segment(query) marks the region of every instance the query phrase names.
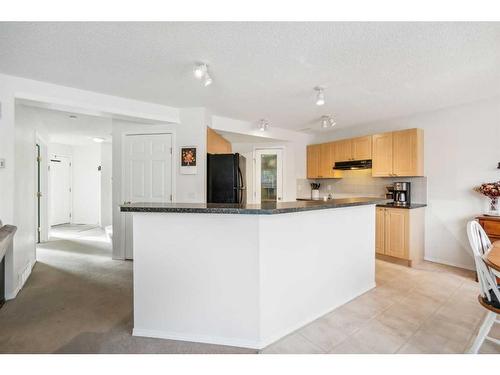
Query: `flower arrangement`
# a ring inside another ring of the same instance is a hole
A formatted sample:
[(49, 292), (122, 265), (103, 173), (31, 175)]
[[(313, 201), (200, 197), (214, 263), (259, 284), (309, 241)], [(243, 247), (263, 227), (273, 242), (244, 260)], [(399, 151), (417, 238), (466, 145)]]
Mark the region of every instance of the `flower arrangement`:
[(489, 214), (494, 215), (500, 215), (498, 208), (498, 199), (500, 196), (500, 181), (496, 181), (498, 182), (485, 183), (473, 189), (482, 194), (490, 199), (490, 210)]

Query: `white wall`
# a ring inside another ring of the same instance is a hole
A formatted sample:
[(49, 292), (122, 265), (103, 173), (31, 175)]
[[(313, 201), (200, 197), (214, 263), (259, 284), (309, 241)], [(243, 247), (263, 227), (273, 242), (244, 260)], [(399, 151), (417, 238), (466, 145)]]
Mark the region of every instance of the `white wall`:
[[(0, 74), (0, 102), (1, 106), (0, 125), (0, 158), (6, 159), (6, 167), (0, 170), (0, 218), (4, 223), (16, 225), (19, 229), (14, 239), (14, 250), (6, 256), (6, 293), (8, 298), (14, 298), (27, 277), (26, 271), (34, 261), (35, 253), (34, 229), (35, 217), (34, 201), (35, 203), (34, 185), (27, 183), (28, 175), (34, 182), (34, 146), (36, 138), (34, 128), (16, 130), (16, 99), (28, 99), (70, 108), (73, 112), (85, 111), (89, 114), (110, 116), (121, 116), (145, 119), (162, 122), (179, 122), (179, 113), (177, 109), (157, 104), (149, 103), (56, 85), (38, 81)], [(27, 202), (33, 202), (29, 205), (34, 209), (26, 210)]]
[[(37, 220), (36, 215), (36, 193), (37, 189), (36, 182), (36, 134), (37, 120), (35, 114), (19, 104), (16, 108), (15, 146), (15, 156), (16, 166), (14, 174), (14, 180), (10, 182), (9, 186), (15, 186), (12, 199), (15, 209), (13, 215), (12, 223), (20, 223), (15, 238), (13, 254), (6, 254), (6, 264), (12, 267), (6, 267), (7, 288), (6, 292), (7, 298), (13, 298), (17, 293), (29, 275), (36, 259), (35, 249)], [(0, 215), (4, 223), (8, 223), (5, 213), (4, 208)], [(4, 193), (7, 182), (3, 181), (0, 185)], [(1, 174), (5, 172), (0, 170)]]
[(305, 178), (306, 147), (305, 143), (284, 142), (268, 143), (232, 143), (233, 152), (242, 154), (246, 158), (247, 166), (247, 172), (246, 176), (247, 180), (247, 201), (250, 203), (261, 203), (255, 201), (254, 197), (255, 187), (255, 163), (254, 158), (255, 156), (254, 149), (270, 149), (277, 148), (283, 150), (283, 201), (296, 201), (297, 188), (297, 178)]
[(73, 202), (72, 219), (72, 223), (77, 224), (85, 224), (100, 225), (100, 187), (101, 183), (98, 168), (101, 163), (101, 145), (96, 143), (89, 145), (73, 146), (73, 152), (72, 175), (72, 196)]
[[(123, 138), (124, 134), (137, 134), (167, 132), (173, 134), (173, 201), (184, 203), (202, 203), (206, 201), (206, 127), (209, 120), (207, 113), (204, 108), (185, 108), (180, 110), (180, 124), (157, 125), (145, 124), (119, 120), (113, 120), (112, 140), (113, 148), (112, 152), (113, 160), (112, 170), (113, 188), (113, 205), (112, 210), (113, 220), (113, 259), (124, 259), (123, 229), (125, 228), (125, 214), (120, 212), (119, 206), (125, 201), (124, 189), (121, 183), (122, 179), (122, 158)], [(180, 150), (181, 146), (197, 146), (197, 175), (185, 175), (180, 173)]]
[(488, 200), (472, 190), (476, 186), (484, 182), (500, 180), (500, 170), (495, 168), (500, 160), (500, 97), (494, 99), (387, 121), (371, 123), (332, 132), (330, 136), (317, 137), (316, 141), (325, 141), (407, 128), (424, 128), (425, 156), (425, 174), (427, 178), (427, 188), (428, 206), (426, 210), (426, 246), (425, 253), (426, 259), (442, 263), (473, 269), (473, 264), (466, 235), (466, 223), (477, 215), (486, 211)]
[[(69, 158), (71, 163), (73, 156), (73, 146), (69, 145), (57, 143), (48, 143), (48, 152), (49, 166), (50, 164), (50, 159), (56, 158), (61, 156)], [(52, 184), (57, 183), (49, 170), (47, 175), (48, 177), (48, 185), (47, 198), (49, 213), (52, 212), (52, 208), (54, 204), (57, 205), (58, 203), (58, 197), (53, 197), (51, 193), (52, 191)], [(52, 221), (51, 214), (49, 214), (49, 218), (48, 225), (50, 226), (54, 223), (50, 222)], [(72, 214), (73, 201), (71, 201), (71, 205), (70, 210)], [(71, 176), (71, 181), (73, 180), (73, 176)], [(73, 170), (71, 166), (71, 174)], [(30, 109), (35, 111), (37, 109)], [(72, 193), (70, 197), (73, 197)]]
[[(87, 224), (104, 226), (111, 225), (112, 209), (111, 197), (112, 197), (111, 185), (112, 157), (111, 153), (112, 149), (111, 143), (93, 143), (86, 145), (70, 145), (55, 143), (48, 143), (49, 157), (58, 155), (70, 157), (72, 161), (71, 171), (72, 175), (72, 217), (71, 222), (75, 224)], [(52, 204), (53, 197), (49, 197), (49, 204)], [(97, 171), (100, 165), (102, 168), (101, 172)]]
[(100, 184), (100, 223), (102, 227), (105, 227), (112, 224), (112, 143), (101, 143), (101, 161)]
[(273, 126), (268, 130), (264, 132), (260, 131), (254, 123), (218, 116), (213, 116), (211, 127), (215, 130), (227, 131), (240, 134), (250, 135), (255, 137), (266, 138), (265, 142), (258, 142), (232, 143), (233, 152), (242, 154), (247, 160), (247, 198), (249, 203), (254, 203), (254, 150), (257, 148), (283, 148), (283, 201), (296, 201), (297, 188), (297, 179), (304, 179), (306, 176), (306, 148), (307, 144), (312, 143), (312, 137), (305, 134)]

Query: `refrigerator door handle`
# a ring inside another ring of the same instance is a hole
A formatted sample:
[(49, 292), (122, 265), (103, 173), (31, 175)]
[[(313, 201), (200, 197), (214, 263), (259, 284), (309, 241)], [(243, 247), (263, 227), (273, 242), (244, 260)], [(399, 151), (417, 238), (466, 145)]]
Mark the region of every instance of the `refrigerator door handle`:
[(240, 205), (243, 201), (243, 194), (242, 190), (244, 189), (243, 186), (243, 177), (241, 171), (241, 170), (238, 166), (238, 174), (239, 182), (238, 187), (239, 193), (238, 191), (239, 196), (238, 203), (240, 203)]

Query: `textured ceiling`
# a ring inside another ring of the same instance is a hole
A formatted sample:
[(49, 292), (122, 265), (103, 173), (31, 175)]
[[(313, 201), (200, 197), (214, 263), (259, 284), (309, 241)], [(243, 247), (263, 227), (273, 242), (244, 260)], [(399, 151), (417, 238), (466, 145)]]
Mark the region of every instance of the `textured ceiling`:
[[(251, 121), (266, 117), (272, 125), (292, 129), (318, 127), (321, 114), (334, 114), (339, 127), (417, 113), (500, 95), (500, 23), (193, 23), (0, 23), (0, 72), (95, 91), (178, 107), (206, 106), (216, 114)], [(214, 84), (206, 88), (193, 78), (192, 69), (196, 61), (208, 62)], [(322, 107), (315, 107), (313, 86), (325, 85), (327, 104)]]

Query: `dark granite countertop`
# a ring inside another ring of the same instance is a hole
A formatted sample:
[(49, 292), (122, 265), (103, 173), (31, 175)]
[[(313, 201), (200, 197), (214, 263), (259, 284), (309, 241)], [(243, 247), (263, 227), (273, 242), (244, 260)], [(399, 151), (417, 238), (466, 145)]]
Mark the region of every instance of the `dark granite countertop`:
[(406, 209), (413, 209), (425, 207), (428, 205), (426, 204), (412, 203), (409, 205), (402, 206), (394, 205), (394, 203), (390, 202), (386, 203), (381, 203), (377, 204), (377, 207), (397, 208)]
[(334, 199), (326, 201), (301, 201), (274, 203), (252, 204), (241, 205), (235, 204), (203, 204), (177, 203), (173, 204), (169, 203), (137, 203), (125, 204), (120, 206), (122, 212), (154, 212), (177, 213), (207, 213), (230, 214), (262, 214), (266, 215), (316, 210), (329, 209), (366, 205), (374, 205), (381, 202), (385, 202), (385, 199), (375, 198), (347, 198), (343, 199)]

